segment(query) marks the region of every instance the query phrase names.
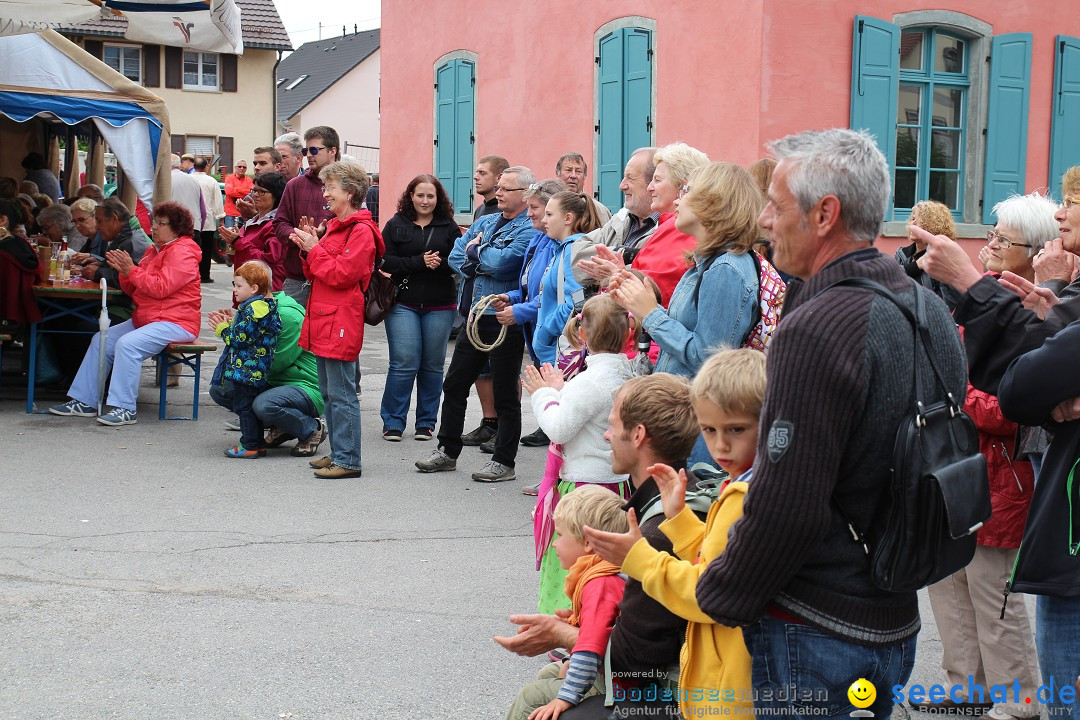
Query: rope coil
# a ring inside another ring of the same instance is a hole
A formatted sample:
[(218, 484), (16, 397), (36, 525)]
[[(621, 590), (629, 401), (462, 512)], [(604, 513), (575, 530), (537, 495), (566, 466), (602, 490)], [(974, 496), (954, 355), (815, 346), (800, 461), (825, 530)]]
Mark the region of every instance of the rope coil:
[(497, 299), (499, 295), (488, 295), (481, 298), (476, 304), (471, 307), (465, 326), (466, 335), (471, 344), (478, 350), (482, 352), (489, 352), (496, 348), (504, 342), (507, 332), (507, 326), (500, 324), (500, 332), (491, 345), (481, 339), (478, 326), (479, 319), (485, 312)]

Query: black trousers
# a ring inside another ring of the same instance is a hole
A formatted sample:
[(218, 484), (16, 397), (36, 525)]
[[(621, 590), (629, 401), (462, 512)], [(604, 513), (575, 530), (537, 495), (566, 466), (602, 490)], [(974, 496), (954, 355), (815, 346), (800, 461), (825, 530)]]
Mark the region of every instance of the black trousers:
[(215, 235), (214, 231), (200, 231), (196, 230), (193, 234), (193, 238), (199, 245), (202, 251), (202, 256), (199, 265), (201, 279), (204, 281), (210, 279), (210, 271), (211, 265), (216, 248)]
[[(507, 334), (503, 343), (488, 353), (475, 349), (464, 331), (457, 337), (453, 355), (443, 383), (443, 401), (438, 440), (443, 451), (449, 456), (456, 459), (462, 451), (461, 437), (463, 430), (469, 392), (485, 364), (490, 359), (495, 408), (498, 419), (498, 430), (495, 440), (494, 461), (514, 468), (521, 431), (521, 402), (518, 393), (520, 371), (524, 347), (524, 339), (520, 326), (512, 325), (507, 327)], [(490, 344), (497, 336), (501, 327), (494, 315), (484, 315), (478, 322), (479, 335), (484, 342)]]

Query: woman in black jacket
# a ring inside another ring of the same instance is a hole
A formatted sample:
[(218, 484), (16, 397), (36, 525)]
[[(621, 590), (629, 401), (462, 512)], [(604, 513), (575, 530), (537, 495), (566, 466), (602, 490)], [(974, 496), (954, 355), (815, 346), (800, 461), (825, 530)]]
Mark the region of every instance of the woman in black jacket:
[(405, 428), (414, 379), (417, 387), (415, 440), (431, 440), (436, 422), (448, 341), (456, 311), (455, 284), (447, 258), (461, 232), (453, 218), (453, 206), (439, 180), (427, 173), (413, 178), (399, 199), (396, 213), (382, 229), (386, 250), (381, 267), (399, 286), (396, 303), (385, 321), (389, 350), (389, 367), (381, 405), (384, 440), (400, 441)]

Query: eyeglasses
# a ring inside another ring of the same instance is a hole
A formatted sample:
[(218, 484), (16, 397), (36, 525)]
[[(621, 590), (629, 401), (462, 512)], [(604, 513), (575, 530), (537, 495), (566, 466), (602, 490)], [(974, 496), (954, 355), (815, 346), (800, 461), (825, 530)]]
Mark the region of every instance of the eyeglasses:
[(1031, 245), (1023, 243), (1011, 241), (1006, 237), (992, 230), (987, 232), (987, 244), (996, 244), (1005, 248), (1008, 249), (1015, 246), (1022, 247), (1031, 247)]
[(514, 188), (509, 188), (497, 185), (494, 189), (496, 193), (497, 192), (506, 192), (523, 191), (527, 188), (522, 187)]
[(691, 190), (691, 186), (688, 184), (684, 184), (679, 187), (678, 194), (678, 198), (681, 198), (688, 194)]
[(306, 156), (309, 154), (312, 156), (316, 156), (320, 150), (327, 150), (326, 146), (313, 146), (309, 147), (301, 148), (301, 155)]
[(1067, 210), (1071, 209), (1075, 205), (1080, 204), (1080, 199), (1069, 196), (1065, 196), (1062, 206)]
[(165, 227), (169, 227), (169, 221), (157, 218), (153, 218), (151, 221), (151, 226)]
[(257, 186), (253, 186), (250, 192), (253, 195), (257, 195), (268, 194), (271, 192), (264, 188)]

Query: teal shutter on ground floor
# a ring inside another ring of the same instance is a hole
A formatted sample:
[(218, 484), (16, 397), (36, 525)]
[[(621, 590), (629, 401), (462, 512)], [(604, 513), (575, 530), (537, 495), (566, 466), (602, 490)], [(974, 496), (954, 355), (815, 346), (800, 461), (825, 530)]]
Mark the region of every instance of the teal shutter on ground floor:
[(619, 189), (625, 164), (630, 154), (637, 148), (651, 145), (653, 120), (652, 95), (653, 59), (651, 31), (639, 28), (621, 28), (600, 39), (596, 61), (599, 67), (598, 95), (599, 116), (595, 130), (598, 134), (597, 180), (599, 201), (614, 212), (623, 206), (623, 196)]
[(435, 93), (436, 112), (435, 143), (436, 153), (435, 174), (449, 194), (457, 213), (472, 213), (472, 202), (473, 150), (475, 143), (475, 65), (471, 61), (458, 59), (446, 63), (437, 70)]
[(1011, 33), (993, 37), (991, 50), (985, 180), (983, 192), (982, 223), (994, 224), (992, 209), (996, 203), (1014, 194), (1024, 194), (1025, 183), (1032, 33)]
[[(879, 148), (885, 156), (891, 171), (895, 166), (896, 120), (899, 86), (899, 52), (900, 28), (895, 24), (872, 17), (856, 15), (854, 21), (850, 116), (850, 128), (857, 130), (865, 130), (874, 135)], [(886, 219), (892, 217), (890, 209)]]
[(1053, 105), (1051, 129), (1049, 187), (1056, 198), (1061, 199), (1061, 177), (1070, 166), (1080, 164), (1080, 78), (1080, 39), (1066, 36), (1058, 36), (1055, 48), (1055, 65)]

